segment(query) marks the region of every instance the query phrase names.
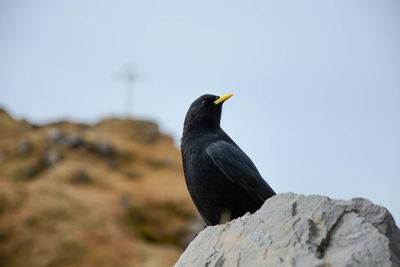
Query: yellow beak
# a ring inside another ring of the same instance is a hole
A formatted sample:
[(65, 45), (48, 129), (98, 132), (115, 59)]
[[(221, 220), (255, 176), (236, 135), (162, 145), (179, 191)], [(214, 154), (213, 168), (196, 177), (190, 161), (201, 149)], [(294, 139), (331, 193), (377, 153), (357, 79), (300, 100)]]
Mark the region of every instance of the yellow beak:
[(218, 99), (214, 101), (214, 104), (218, 104), (223, 102), (230, 98), (230, 97), (234, 95), (232, 94), (224, 94), (222, 95), (218, 98)]

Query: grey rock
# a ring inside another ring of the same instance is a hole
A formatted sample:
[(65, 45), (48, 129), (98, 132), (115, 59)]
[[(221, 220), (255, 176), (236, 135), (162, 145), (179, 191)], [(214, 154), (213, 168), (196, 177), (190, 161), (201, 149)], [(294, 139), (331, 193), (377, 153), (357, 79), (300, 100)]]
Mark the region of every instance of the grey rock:
[(112, 146), (105, 140), (99, 140), (101, 141), (96, 141), (93, 145), (93, 151), (99, 155), (106, 158), (112, 158), (115, 154), (115, 152)]
[(49, 131), (48, 136), (48, 142), (51, 143), (55, 142), (59, 140), (63, 137), (63, 133), (57, 128), (55, 128), (57, 127), (53, 128)]
[(81, 136), (77, 133), (65, 134), (62, 132), (57, 128), (53, 128), (49, 131), (47, 139), (48, 146), (56, 143), (63, 145), (62, 146), (75, 148), (78, 147), (83, 146), (85, 143)]
[(389, 212), (383, 207), (375, 205), (367, 199), (356, 198), (348, 201), (340, 200), (333, 200), (324, 196), (315, 195), (307, 196), (287, 193), (277, 195), (267, 200), (261, 208), (254, 214), (247, 214), (223, 225), (208, 227), (202, 231), (198, 235), (190, 244), (174, 266), (178, 267), (193, 266), (328, 266), (400, 266), (400, 232)]
[(64, 136), (58, 140), (63, 145), (67, 147), (78, 147), (83, 145), (84, 143), (84, 142), (81, 137), (77, 134), (72, 134)]
[(33, 147), (31, 143), (31, 142), (26, 139), (23, 139), (18, 142), (18, 154), (22, 156), (26, 156), (27, 155), (32, 151)]
[(62, 159), (62, 157), (58, 150), (54, 149), (48, 149), (50, 150), (46, 151), (42, 159), (43, 163), (45, 167), (50, 167), (54, 165)]

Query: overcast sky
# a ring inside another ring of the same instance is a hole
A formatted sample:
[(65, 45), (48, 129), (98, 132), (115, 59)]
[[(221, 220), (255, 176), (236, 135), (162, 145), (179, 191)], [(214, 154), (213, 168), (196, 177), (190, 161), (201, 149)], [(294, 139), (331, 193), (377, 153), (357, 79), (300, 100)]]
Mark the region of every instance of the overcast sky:
[(191, 102), (204, 93), (235, 93), (224, 105), (222, 127), (252, 159), (270, 185), (278, 192), (293, 192), (305, 194), (323, 194), (332, 198), (349, 199), (353, 197), (365, 197), (388, 208), (400, 224), (400, 1), (339, 0), (331, 1), (127, 1), (33, 1), (1, 0), (0, 5), (0, 104), (14, 116), (38, 123), (64, 119), (87, 122), (94, 122), (104, 117), (124, 115), (125, 84), (121, 73), (128, 65), (133, 68), (137, 77), (134, 87), (132, 114), (137, 118), (150, 119), (159, 123), (161, 129), (175, 138), (178, 146), (184, 117)]

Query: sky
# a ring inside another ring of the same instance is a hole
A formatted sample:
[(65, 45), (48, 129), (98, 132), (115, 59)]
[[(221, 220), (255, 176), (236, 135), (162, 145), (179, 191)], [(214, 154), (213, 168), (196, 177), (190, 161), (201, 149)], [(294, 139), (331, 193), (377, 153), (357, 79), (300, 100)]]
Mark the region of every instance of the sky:
[(128, 114), (134, 118), (156, 121), (162, 131), (173, 136), (178, 147), (185, 115), (190, 104), (202, 94), (234, 93), (234, 97), (224, 103), (221, 126), (251, 158), (263, 176), (275, 191), (325, 195), (337, 199), (366, 198), (389, 209), (399, 225), (400, 219), (400, 18), (400, 2), (396, 0), (258, 1), (153, 1), (75, 1), (36, 1), (2, 0), (0, 4), (0, 105), (17, 118), (25, 118), (35, 123), (45, 123), (62, 119), (92, 123), (106, 117), (126, 115), (125, 98), (127, 85), (124, 74), (129, 67), (135, 76)]

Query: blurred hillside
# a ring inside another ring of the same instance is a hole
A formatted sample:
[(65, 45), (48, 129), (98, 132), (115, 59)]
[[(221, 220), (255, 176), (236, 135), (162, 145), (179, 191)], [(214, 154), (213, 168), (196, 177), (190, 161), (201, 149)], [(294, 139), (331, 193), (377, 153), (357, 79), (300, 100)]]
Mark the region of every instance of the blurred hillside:
[(150, 122), (125, 119), (106, 119), (93, 126), (64, 121), (41, 126), (32, 125), (25, 121), (17, 121), (0, 109), (0, 266), (172, 266), (201, 225), (187, 191), (184, 181), (179, 151), (174, 147), (172, 138), (160, 133), (156, 124)]

